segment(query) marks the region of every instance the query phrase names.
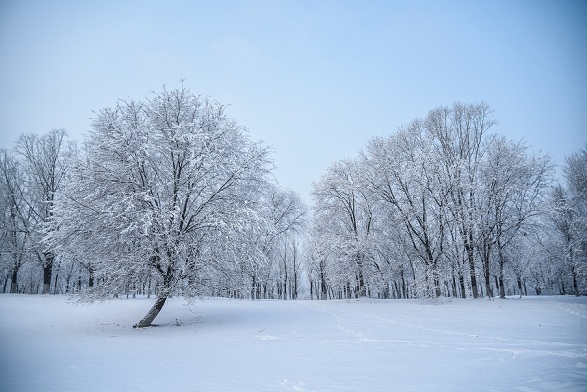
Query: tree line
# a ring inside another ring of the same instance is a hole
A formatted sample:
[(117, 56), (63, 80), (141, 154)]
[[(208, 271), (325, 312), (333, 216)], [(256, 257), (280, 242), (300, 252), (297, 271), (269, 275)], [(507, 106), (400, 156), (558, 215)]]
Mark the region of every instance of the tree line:
[(425, 118), (415, 120), (389, 136), (372, 138), (356, 158), (335, 162), (314, 186), (314, 218), (309, 230), (311, 285), (312, 293), (321, 298), (346, 298), (368, 296), (381, 298), (470, 297), (539, 294), (543, 292), (579, 295), (587, 291), (587, 148), (567, 157), (564, 173), (566, 182), (564, 186), (554, 181), (554, 166), (547, 155), (532, 153), (523, 141), (514, 141), (489, 131), (495, 123), (488, 104), (458, 104), (434, 109)]
[(97, 113), (91, 131), (81, 145), (67, 139), (65, 130), (21, 135), (13, 149), (0, 149), (0, 269), (3, 293), (79, 293), (87, 300), (142, 294), (156, 296), (154, 307), (136, 326), (149, 326), (171, 294), (192, 298), (207, 295), (243, 298), (345, 298), (370, 296), (379, 298), (468, 297), (527, 294), (528, 290), (580, 294), (587, 289), (587, 148), (566, 158), (564, 185), (553, 182), (554, 168), (548, 156), (532, 153), (526, 145), (489, 132), (495, 121), (485, 103), (438, 108), (387, 137), (373, 138), (355, 158), (334, 162), (314, 187), (311, 211), (295, 192), (279, 187), (273, 179), (268, 146), (250, 140), (246, 130), (226, 115), (224, 105), (198, 96), (184, 87), (171, 91), (164, 88), (145, 101), (122, 101)]

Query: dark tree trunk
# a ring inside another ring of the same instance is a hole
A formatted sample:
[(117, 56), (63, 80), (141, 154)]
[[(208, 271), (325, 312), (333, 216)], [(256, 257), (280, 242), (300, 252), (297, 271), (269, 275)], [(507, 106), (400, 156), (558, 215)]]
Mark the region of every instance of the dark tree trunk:
[(256, 275), (254, 274), (253, 273), (252, 278), (251, 294), (251, 299), (253, 300), (255, 299), (256, 285)]
[(436, 298), (439, 298), (442, 294), (440, 284), (440, 280), (436, 264), (436, 262), (433, 266), (433, 275), (434, 293)]
[(18, 285), (17, 283), (18, 271), (17, 269), (13, 269), (11, 279), (11, 293), (18, 293)]
[(461, 298), (466, 299), (466, 292), (465, 281), (464, 277), (462, 273), (459, 273), (459, 283), (461, 294)]
[(577, 274), (576, 270), (574, 266), (572, 266), (572, 270), (573, 286), (575, 296), (580, 296), (580, 293), (578, 287), (577, 278)]
[(520, 298), (523, 295), (524, 291), (522, 286), (522, 282), (520, 277), (518, 275), (517, 280), (517, 282), (520, 293)]
[(365, 285), (363, 272), (361, 266), (361, 269), (359, 271), (359, 279), (358, 284), (359, 282), (358, 293), (358, 297), (365, 297), (366, 295), (366, 287)]
[(144, 318), (138, 323), (132, 326), (135, 328), (142, 328), (152, 326), (152, 322), (157, 316), (163, 307), (168, 297), (158, 297), (154, 304)]
[(54, 283), (53, 288), (53, 292), (54, 294), (58, 294), (58, 289), (57, 291), (58, 285), (59, 270), (58, 270), (55, 275)]
[(505, 299), (505, 294), (504, 279), (503, 274), (500, 274), (499, 283), (499, 295), (501, 299)]
[(455, 298), (458, 296), (457, 293), (457, 289), (456, 280), (454, 272), (453, 271), (452, 278), (452, 288), (451, 286), (452, 292), (452, 297)]
[(486, 291), (488, 297), (493, 297), (493, 292), (491, 286), (490, 280), (489, 263), (488, 261), (484, 261), (484, 273), (485, 293)]
[(89, 270), (89, 276), (88, 287), (90, 287), (90, 288), (94, 286), (94, 271), (92, 267), (90, 265)]
[(328, 296), (328, 290), (326, 282), (326, 278), (323, 271), (321, 271), (321, 298), (322, 300), (326, 300)]
[(504, 275), (504, 267), (505, 259), (500, 254), (499, 270), (500, 268), (499, 277), (499, 294), (500, 298), (505, 299)]
[(466, 244), (465, 246), (467, 255), (470, 273), (470, 277), (473, 296), (474, 300), (475, 299), (479, 298), (479, 294), (477, 285), (476, 274), (475, 264), (473, 250), (472, 246), (470, 244)]
[(43, 294), (48, 294), (50, 290), (50, 285), (51, 281), (54, 256), (51, 252), (46, 252), (45, 255), (46, 262), (44, 266), (43, 267)]

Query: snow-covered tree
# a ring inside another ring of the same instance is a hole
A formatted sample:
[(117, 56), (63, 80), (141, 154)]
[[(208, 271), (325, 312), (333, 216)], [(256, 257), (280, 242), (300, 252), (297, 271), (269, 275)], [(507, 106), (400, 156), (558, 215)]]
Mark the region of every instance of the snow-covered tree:
[(574, 212), (574, 222), (573, 222), (575, 237), (574, 251), (576, 252), (576, 271), (578, 278), (582, 280), (583, 290), (587, 290), (587, 190), (587, 144), (583, 148), (567, 157), (565, 164), (565, 169), (564, 173), (570, 195), (572, 208)]
[(101, 110), (93, 122), (93, 128), (85, 144), (85, 155), (75, 168), (66, 189), (56, 201), (54, 211), (55, 223), (50, 242), (58, 249), (66, 248), (80, 259), (92, 265), (96, 285), (85, 292), (84, 298), (91, 300), (103, 299), (132, 287), (142, 286), (147, 278), (157, 283), (157, 298), (152, 308), (135, 326), (144, 327), (151, 324), (171, 294), (181, 294), (190, 299), (219, 284), (221, 275), (225, 283), (233, 280), (242, 267), (249, 269), (265, 257), (256, 240), (264, 231), (266, 223), (255, 208), (260, 190), (266, 186), (265, 176), (269, 171), (268, 150), (260, 144), (250, 141), (243, 128), (225, 115), (225, 107), (211, 100), (198, 97), (183, 86), (175, 91), (164, 90), (145, 101), (120, 101), (117, 106)]
[(421, 262), (423, 278), (418, 280), (422, 285), (418, 288), (423, 295), (441, 296), (441, 265), (448, 232), (446, 227), (447, 207), (447, 198), (445, 189), (440, 182), (438, 160), (434, 155), (431, 142), (425, 132), (424, 123), (417, 120), (387, 138), (374, 138), (368, 143), (365, 161), (368, 168), (369, 188), (385, 206), (387, 212), (391, 217), (391, 221), (403, 232), (402, 243), (408, 246), (406, 253), (410, 258), (414, 256)]
[(266, 217), (272, 229), (271, 233), (267, 240), (267, 249), (273, 256), (269, 258), (276, 267), (277, 277), (276, 281), (279, 298), (287, 299), (289, 295), (293, 300), (297, 297), (300, 269), (300, 263), (298, 239), (305, 227), (306, 223), (307, 208), (295, 191), (282, 189), (273, 186), (268, 188), (265, 194)]
[(33, 213), (29, 226), (35, 229), (30, 232), (34, 242), (36, 257), (43, 269), (43, 293), (49, 293), (54, 263), (57, 256), (54, 251), (43, 243), (43, 238), (51, 224), (53, 204), (56, 196), (63, 184), (71, 159), (76, 153), (75, 145), (66, 141), (66, 131), (59, 129), (41, 135), (33, 134), (24, 134), (20, 136), (16, 146), (16, 150), (20, 156), (26, 185), (28, 198), (27, 203), (31, 208)]
[(567, 270), (572, 282), (573, 292), (578, 296), (584, 288), (580, 286), (587, 286), (587, 158), (587, 146), (566, 158), (564, 169), (566, 186), (558, 185), (554, 187), (551, 196), (551, 207), (549, 215), (549, 224), (556, 235), (554, 239), (550, 239), (549, 244), (545, 247), (553, 259), (559, 262), (563, 269)]
[(536, 218), (545, 212), (545, 204), (546, 192), (549, 188), (553, 169), (548, 156), (533, 155), (527, 154), (527, 147), (521, 142), (515, 143), (503, 137), (495, 137), (488, 149), (487, 158), (480, 172), (482, 180), (479, 195), (480, 207), (483, 211), (479, 228), (481, 240), (479, 244), (484, 262), (486, 292), (490, 295), (491, 291), (489, 281), (490, 271), (491, 250), (495, 248), (498, 268), (495, 275), (499, 277), (499, 296), (505, 299), (504, 271), (506, 260), (507, 248), (515, 245), (516, 239), (520, 234), (525, 235), (536, 231), (538, 224)]
[(3, 292), (6, 292), (8, 283), (10, 281), (10, 292), (15, 293), (19, 292), (18, 281), (18, 274), (26, 260), (30, 249), (31, 228), (33, 212), (26, 199), (22, 170), (14, 154), (3, 148), (0, 152), (0, 262), (4, 279)]
[(291, 286), (291, 280), (299, 273), (296, 259), (296, 265), (292, 265), (290, 256), (292, 244), (304, 233), (307, 209), (299, 196), (294, 191), (282, 188), (272, 183), (268, 183), (259, 195), (256, 206), (260, 216), (266, 223), (263, 234), (256, 239), (264, 255), (264, 263), (259, 263), (243, 275), (241, 287), (246, 287), (250, 293), (251, 299), (268, 298), (274, 298), (277, 291), (277, 297), (287, 299), (288, 287)]
[(314, 204), (314, 235), (321, 237), (314, 244), (320, 248), (316, 252), (327, 257), (330, 261), (331, 270), (328, 274), (332, 284), (338, 288), (344, 290), (347, 296), (361, 297), (366, 295), (366, 283), (367, 269), (371, 267), (374, 251), (374, 215), (374, 206), (361, 174), (361, 163), (357, 160), (344, 160), (333, 164), (319, 182), (315, 183), (313, 192)]
[(478, 243), (478, 231), (476, 226), (479, 220), (478, 211), (480, 170), (486, 150), (486, 144), (487, 132), (495, 123), (492, 117), (492, 111), (486, 103), (468, 104), (455, 103), (452, 107), (441, 107), (431, 111), (425, 121), (425, 126), (435, 150), (435, 156), (439, 163), (440, 171), (440, 180), (439, 187), (445, 190), (449, 203), (450, 218), (460, 237), (459, 243), (463, 246), (466, 257), (473, 297), (478, 298), (477, 276), (475, 258), (475, 253)]

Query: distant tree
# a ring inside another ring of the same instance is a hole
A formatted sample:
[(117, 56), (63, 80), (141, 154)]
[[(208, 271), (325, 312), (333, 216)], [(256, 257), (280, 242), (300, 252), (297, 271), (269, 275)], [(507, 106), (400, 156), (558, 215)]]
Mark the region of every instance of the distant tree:
[(256, 207), (260, 216), (266, 223), (263, 234), (256, 239), (264, 255), (265, 263), (254, 265), (254, 268), (248, 271), (250, 281), (248, 285), (250, 292), (250, 298), (255, 299), (273, 297), (275, 290), (280, 298), (287, 299), (287, 288), (292, 277), (289, 273), (291, 267), (289, 262), (290, 243), (294, 242), (297, 237), (301, 235), (305, 227), (307, 208), (299, 196), (294, 191), (282, 188), (269, 182), (259, 194)]
[(227, 282), (235, 277), (242, 265), (256, 264), (264, 257), (256, 240), (265, 229), (265, 222), (255, 208), (260, 190), (266, 186), (265, 176), (269, 171), (268, 152), (266, 148), (249, 140), (243, 128), (227, 117), (222, 105), (194, 95), (187, 88), (169, 91), (165, 89), (145, 102), (121, 101), (116, 107), (103, 109), (97, 115), (85, 146), (85, 160), (78, 162), (66, 189), (55, 203), (55, 223), (50, 242), (59, 249), (64, 247), (92, 265), (94, 278), (98, 283), (83, 295), (88, 300), (104, 299), (133, 287), (141, 286), (148, 278), (157, 283), (157, 299), (147, 314), (134, 327), (149, 327), (171, 294), (181, 294), (190, 299), (217, 284), (221, 275)]
[(551, 184), (553, 167), (548, 156), (533, 155), (527, 154), (527, 148), (522, 142), (516, 143), (508, 140), (504, 137), (496, 137), (488, 148), (487, 159), (480, 171), (481, 177), (479, 197), (482, 220), (478, 226), (481, 234), (480, 246), (482, 250), (481, 254), (484, 261), (486, 292), (491, 294), (490, 283), (490, 271), (491, 249), (495, 248), (497, 255), (499, 297), (505, 298), (505, 290), (504, 279), (507, 248), (516, 245), (519, 234), (526, 235), (537, 230), (539, 223), (536, 218), (545, 212), (546, 193)]
[(551, 210), (549, 216), (553, 231), (557, 236), (558, 241), (551, 241), (548, 250), (554, 260), (559, 260), (564, 269), (568, 270), (570, 275), (574, 294), (579, 296), (581, 292), (581, 283), (587, 286), (587, 159), (587, 146), (566, 158), (564, 169), (566, 187), (560, 184), (554, 187), (551, 196)]
[[(577, 277), (581, 279), (584, 286), (587, 286), (587, 143), (583, 148), (567, 157), (565, 163), (564, 172), (567, 185), (570, 196), (571, 207), (574, 213), (573, 226), (575, 234), (574, 252), (576, 252), (576, 271)], [(576, 289), (576, 294), (580, 291)]]
[(15, 293), (19, 292), (18, 281), (18, 275), (21, 268), (27, 259), (27, 255), (30, 251), (30, 240), (32, 228), (30, 226), (33, 222), (32, 216), (33, 212), (26, 200), (22, 169), (14, 154), (3, 148), (0, 152), (0, 258), (5, 278), (2, 292), (6, 292), (8, 282), (10, 281), (10, 292)]
[[(404, 247), (404, 253), (410, 261), (417, 259), (422, 265), (422, 279), (418, 278), (419, 288), (423, 295), (441, 296), (441, 263), (444, 257), (447, 235), (447, 200), (446, 189), (440, 181), (439, 162), (432, 149), (432, 144), (425, 132), (424, 123), (417, 120), (387, 138), (374, 138), (368, 143), (365, 163), (368, 168), (368, 187), (383, 204), (395, 227), (399, 227), (402, 233), (399, 237)], [(392, 226), (387, 230), (393, 230)]]
[(362, 178), (360, 163), (358, 160), (347, 160), (334, 163), (328, 170), (326, 174), (314, 186), (313, 194), (314, 202), (315, 235), (323, 237), (314, 244), (320, 247), (317, 252), (333, 260), (329, 263), (331, 267), (329, 277), (336, 280), (334, 284), (345, 292), (347, 297), (353, 295), (357, 297), (362, 297), (366, 295), (366, 278), (369, 261), (372, 260), (374, 250), (373, 215), (373, 202)]
[(35, 246), (36, 257), (43, 268), (43, 293), (49, 293), (53, 268), (56, 257), (54, 250), (44, 244), (43, 239), (50, 226), (53, 215), (53, 206), (56, 195), (63, 185), (66, 173), (72, 156), (75, 152), (75, 145), (65, 142), (66, 132), (61, 129), (51, 131), (44, 135), (30, 134), (24, 134), (20, 136), (15, 149), (21, 157), (23, 174), (26, 185), (28, 198), (27, 203), (32, 209), (33, 215), (29, 224), (34, 229), (30, 234), (34, 237), (33, 242)]
[(266, 248), (268, 252), (274, 255), (269, 259), (279, 264), (276, 269), (278, 273), (278, 290), (280, 298), (287, 299), (289, 286), (289, 297), (296, 300), (299, 275), (299, 259), (297, 239), (305, 228), (306, 222), (307, 208), (297, 194), (291, 190), (286, 190), (271, 186), (265, 191), (266, 218), (272, 229), (268, 238)]
[[(455, 243), (463, 247), (469, 271), (472, 293), (474, 298), (479, 298), (475, 257), (476, 250), (479, 244), (479, 231), (477, 226), (480, 219), (479, 211), (480, 187), (480, 169), (486, 153), (486, 143), (488, 130), (496, 123), (492, 117), (492, 111), (486, 103), (472, 104), (455, 103), (452, 107), (440, 107), (430, 112), (425, 122), (425, 127), (432, 139), (431, 146), (436, 151), (435, 156), (439, 164), (439, 191), (445, 189), (448, 200), (447, 206), (450, 213), (450, 218), (460, 237), (460, 241)], [(486, 283), (489, 278), (486, 273)]]

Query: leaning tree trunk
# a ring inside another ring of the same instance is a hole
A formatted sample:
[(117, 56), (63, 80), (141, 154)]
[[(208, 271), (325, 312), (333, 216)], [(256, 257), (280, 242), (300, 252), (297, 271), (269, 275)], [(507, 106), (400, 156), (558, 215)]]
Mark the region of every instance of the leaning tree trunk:
[(163, 307), (167, 299), (167, 298), (171, 296), (171, 284), (173, 277), (173, 271), (170, 266), (168, 268), (167, 274), (164, 275), (163, 280), (163, 285), (158, 295), (154, 304), (149, 311), (140, 322), (134, 325), (133, 324), (133, 328), (142, 328), (152, 326), (152, 322), (157, 316)]
[(167, 299), (167, 296), (158, 296), (154, 304), (149, 311), (141, 321), (133, 326), (133, 328), (142, 328), (152, 326), (152, 322), (157, 316), (163, 307)]

